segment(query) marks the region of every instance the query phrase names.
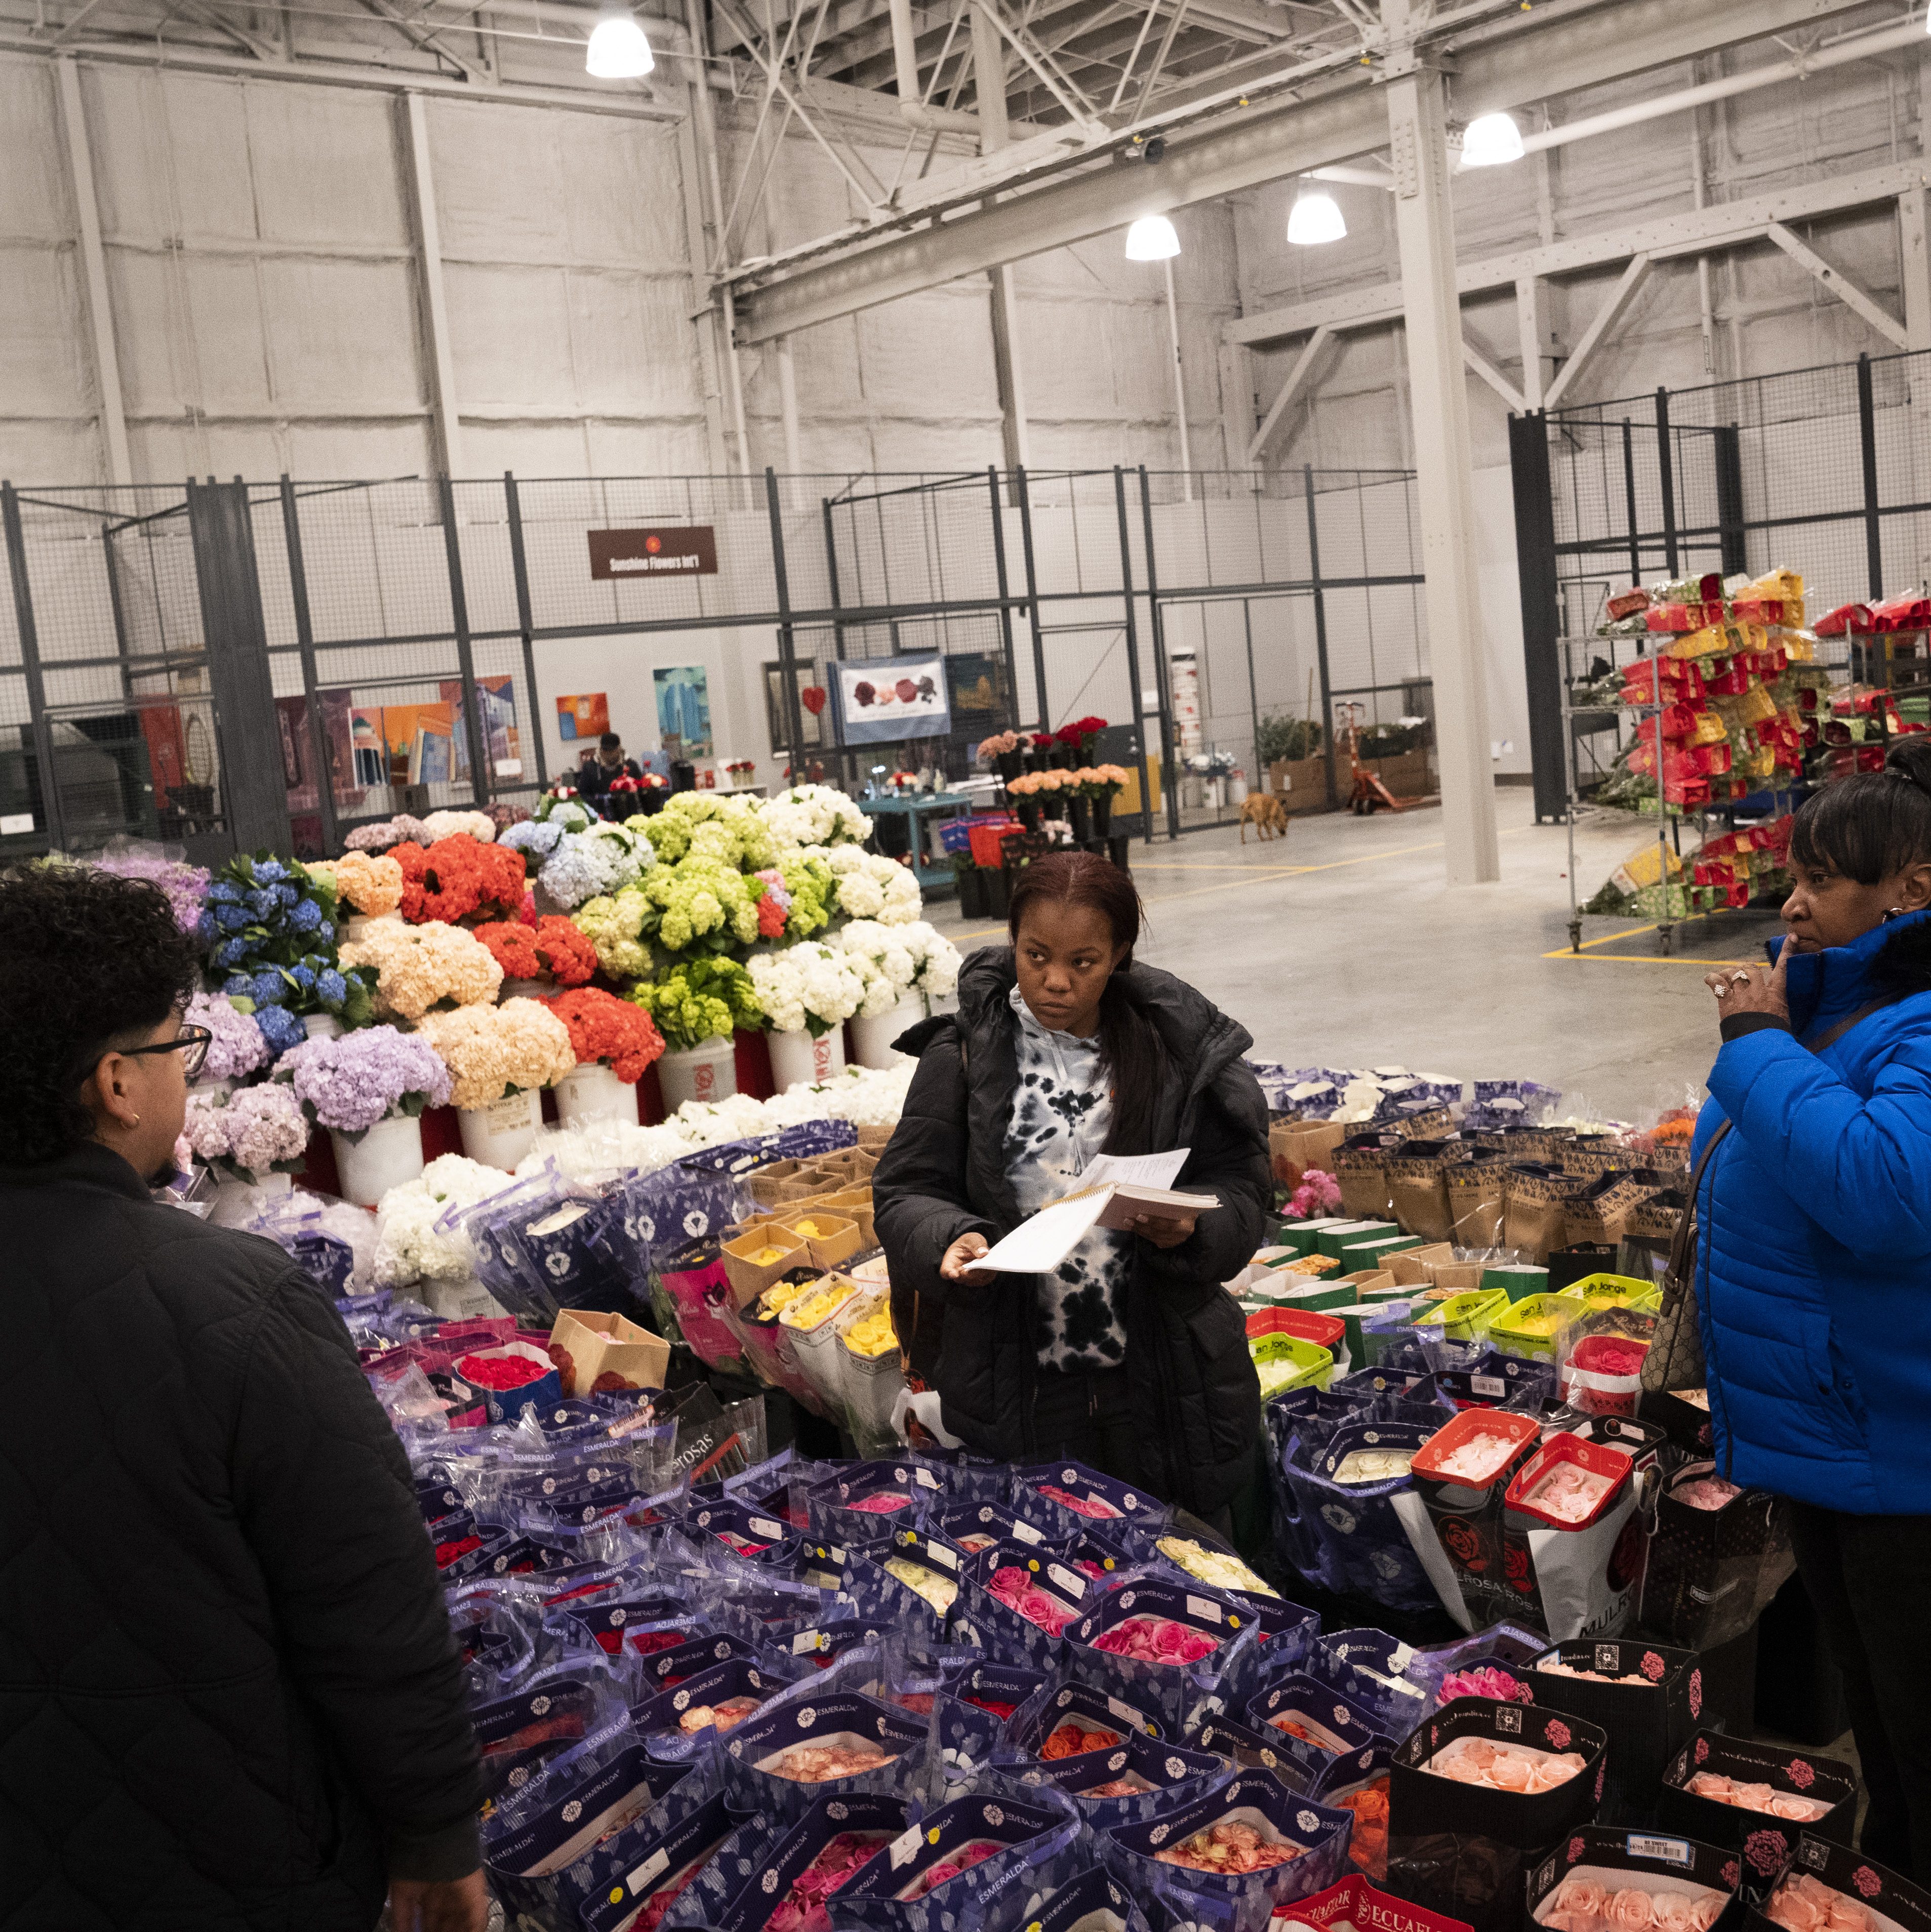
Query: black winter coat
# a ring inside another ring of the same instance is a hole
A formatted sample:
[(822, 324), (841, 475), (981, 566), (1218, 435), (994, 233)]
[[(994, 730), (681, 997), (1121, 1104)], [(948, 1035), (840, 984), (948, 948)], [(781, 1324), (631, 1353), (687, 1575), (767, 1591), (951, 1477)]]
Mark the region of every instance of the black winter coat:
[(90, 1145), (44, 1168), (0, 1171), (0, 1927), (28, 1932), (364, 1932), (379, 1916), (388, 1875), (446, 1880), (475, 1869), (481, 1780), (454, 1642), (405, 1456), (328, 1302), (274, 1244), (157, 1204), (119, 1156)]
[[(1187, 984), (1161, 970), (1135, 964), (1116, 980), (1153, 1022), (1166, 1046), (1166, 1067), (1146, 1144), (1152, 1150), (1192, 1149), (1177, 1186), (1213, 1192), (1221, 1202), (1183, 1244), (1168, 1251), (1137, 1241), (1123, 1316), (1128, 1375), (1136, 1410), (1147, 1419), (1143, 1480), (1158, 1494), (1201, 1514), (1218, 1510), (1249, 1478), (1261, 1416), (1258, 1377), (1246, 1348), (1243, 1312), (1221, 1285), (1244, 1268), (1261, 1241), (1272, 1192), (1264, 1098), (1242, 1061), (1251, 1036)], [(944, 1427), (978, 1451), (1012, 1462), (1037, 1460), (1033, 1406), (1039, 1342), (1035, 1278), (1010, 1276), (985, 1287), (948, 1284), (938, 1272), (946, 1249), (968, 1232), (995, 1242), (1021, 1220), (1004, 1172), (1003, 1145), (1017, 1084), (1017, 1021), (1008, 1003), (1017, 975), (1011, 948), (985, 948), (970, 956), (959, 979), (960, 1013), (915, 1027), (897, 1044), (921, 1056), (901, 1121), (873, 1176), (877, 1226), (889, 1262), (897, 1332), (910, 1340), (911, 1369), (940, 1393)]]

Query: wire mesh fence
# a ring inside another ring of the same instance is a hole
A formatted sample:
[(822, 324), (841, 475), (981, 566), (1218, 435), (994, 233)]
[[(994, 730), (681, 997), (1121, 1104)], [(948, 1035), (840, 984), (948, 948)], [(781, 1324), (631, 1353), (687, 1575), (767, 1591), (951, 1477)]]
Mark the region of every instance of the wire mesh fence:
[[(1221, 817), (1261, 772), (1259, 724), (1270, 710), (1327, 721), (1330, 700), (1361, 694), (1378, 718), (1416, 709), (1427, 676), (1411, 476), (1399, 472), (1172, 475), (1109, 470), (949, 474), (195, 484), (174, 488), (3, 490), (11, 597), (0, 598), (0, 851), (93, 849), (117, 836), (169, 839), (202, 858), (263, 842), (319, 856), (360, 822), (445, 806), (522, 801), (573, 769), (586, 731), (622, 709), (642, 746), (657, 736), (667, 692), (680, 692), (675, 749), (697, 763), (736, 757), (857, 786), (882, 758), (963, 774), (983, 736), (1099, 714), (1139, 732), (1153, 754), (1150, 796), (1174, 830)], [(940, 737), (852, 742), (849, 716), (862, 682), (876, 710), (928, 674), (945, 716)], [(269, 676), (249, 694), (240, 667), (265, 653)], [(1179, 716), (1181, 688), (1205, 704)]]

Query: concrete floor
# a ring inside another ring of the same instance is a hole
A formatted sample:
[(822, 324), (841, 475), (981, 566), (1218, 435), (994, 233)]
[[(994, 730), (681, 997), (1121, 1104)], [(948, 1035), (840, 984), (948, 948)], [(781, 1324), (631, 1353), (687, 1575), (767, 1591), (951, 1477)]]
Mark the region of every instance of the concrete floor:
[[(1780, 930), (1774, 914), (1729, 913), (1678, 928), (1673, 954), (1663, 956), (1653, 928), (1638, 920), (1588, 919), (1582, 956), (1569, 951), (1568, 838), (1561, 826), (1536, 826), (1527, 789), (1497, 789), (1504, 876), (1496, 884), (1453, 892), (1444, 884), (1439, 808), (1360, 820), (1343, 813), (1293, 820), (1286, 842), (1240, 843), (1233, 827), (1133, 847), (1132, 866), (1150, 916), (1141, 957), (1188, 979), (1249, 1028), (1259, 1056), (1295, 1066), (1392, 1066), (1468, 1078), (1531, 1078), (1562, 1088), (1565, 1111), (1645, 1123), (1663, 1108), (1697, 1096), (1718, 1043), (1714, 1003), (1702, 974), (1722, 961), (1762, 961), (1763, 941)], [(1645, 837), (1642, 823), (1620, 814), (1577, 830), (1577, 865), (1586, 899)], [(1004, 938), (996, 926), (962, 921), (950, 896), (933, 902), (928, 916), (967, 949)]]

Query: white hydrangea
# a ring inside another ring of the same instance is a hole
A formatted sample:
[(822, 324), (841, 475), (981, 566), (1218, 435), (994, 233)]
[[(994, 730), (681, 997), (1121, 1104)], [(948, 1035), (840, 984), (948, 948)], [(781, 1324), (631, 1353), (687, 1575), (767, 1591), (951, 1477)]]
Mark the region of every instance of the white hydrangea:
[(916, 962), (913, 988), (931, 998), (946, 998), (955, 992), (963, 958), (958, 948), (928, 922), (922, 920), (891, 928)]
[(849, 796), (831, 787), (806, 784), (792, 788), (758, 806), (760, 814), (782, 845), (802, 847), (867, 843), (873, 830), (870, 820)]
[(840, 912), (850, 919), (876, 921), (886, 925), (904, 925), (916, 920), (923, 907), (916, 879), (910, 868), (882, 855), (865, 852), (853, 845), (833, 846), (823, 854), (835, 876)]
[(439, 809), (427, 814), (422, 821), (431, 842), (458, 834), (466, 834), (481, 843), (494, 842), (497, 836), (495, 822), (487, 813), (475, 810)]
[(906, 940), (919, 930), (919, 925), (890, 927), (874, 920), (853, 920), (835, 935), (836, 942), (865, 982), (865, 993), (857, 1017), (874, 1018), (889, 1012), (910, 991), (922, 962)]
[(818, 1033), (855, 1015), (865, 997), (865, 981), (841, 948), (805, 940), (769, 954), (753, 955), (748, 966), (760, 1005), (774, 1030), (789, 1034), (803, 1030), (815, 1019)]
[(467, 1207), (503, 1190), (510, 1182), (502, 1171), (456, 1155), (445, 1155), (428, 1163), (420, 1178), (391, 1189), (382, 1198), (376, 1212), (376, 1244), (372, 1272), (377, 1285), (400, 1288), (422, 1280), (460, 1280), (472, 1274), (472, 1258), (466, 1240), (439, 1234), (433, 1224), (452, 1203)]

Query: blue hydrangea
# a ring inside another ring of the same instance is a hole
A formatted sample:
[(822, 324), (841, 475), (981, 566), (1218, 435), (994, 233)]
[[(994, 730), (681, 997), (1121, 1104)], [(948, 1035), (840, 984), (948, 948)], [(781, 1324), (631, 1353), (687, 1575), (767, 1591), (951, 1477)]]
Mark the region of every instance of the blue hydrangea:
[(287, 982), (278, 970), (264, 970), (256, 973), (250, 982), (250, 992), (258, 1007), (270, 1005), (279, 1005), (285, 1000), (288, 990)]
[(238, 966), (246, 956), (248, 948), (246, 940), (238, 938), (232, 938), (224, 941), (215, 950), (213, 962), (217, 968), (230, 968)]
[(343, 974), (331, 967), (322, 970), (316, 978), (316, 992), (325, 1006), (333, 1007), (344, 1003), (348, 994), (347, 983)]
[(239, 903), (242, 896), (240, 889), (231, 881), (217, 880), (208, 887), (206, 896), (209, 902), (215, 904)]
[(302, 896), (296, 886), (289, 884), (280, 884), (269, 888), (276, 906), (283, 909), (291, 908), (295, 905)]
[(510, 848), (540, 857), (547, 856), (553, 851), (563, 835), (564, 827), (560, 823), (530, 820), (517, 822), (501, 834), (497, 842)]
[(272, 859), (256, 861), (253, 867), (253, 877), (257, 883), (274, 884), (286, 880), (289, 875), (286, 868), (280, 861)]
[(223, 991), (228, 996), (253, 999), (253, 982), (249, 976), (237, 972), (231, 974), (223, 984)]
[(240, 905), (223, 904), (215, 908), (214, 915), (216, 923), (221, 930), (230, 933), (238, 932), (249, 923), (249, 913)]
[(332, 922), (324, 920), (317, 928), (315, 936), (319, 944), (327, 946), (333, 944), (336, 935), (336, 927)]
[(311, 932), (322, 923), (322, 908), (316, 901), (304, 898), (295, 904), (290, 915), (289, 923), (296, 932), (304, 933)]
[(205, 908), (197, 916), (195, 928), (196, 937), (204, 944), (211, 944), (216, 936), (217, 929), (212, 910)]
[(290, 970), (290, 975), (298, 988), (304, 992), (311, 991), (316, 984), (316, 974), (309, 966), (298, 964)]
[(301, 1022), (283, 1007), (272, 1006), (258, 1010), (254, 1017), (272, 1053), (277, 1057), (301, 1042), (307, 1036)]
[(272, 917), (278, 907), (274, 893), (270, 888), (258, 887), (247, 893), (247, 902), (249, 910), (257, 920), (266, 920)]

